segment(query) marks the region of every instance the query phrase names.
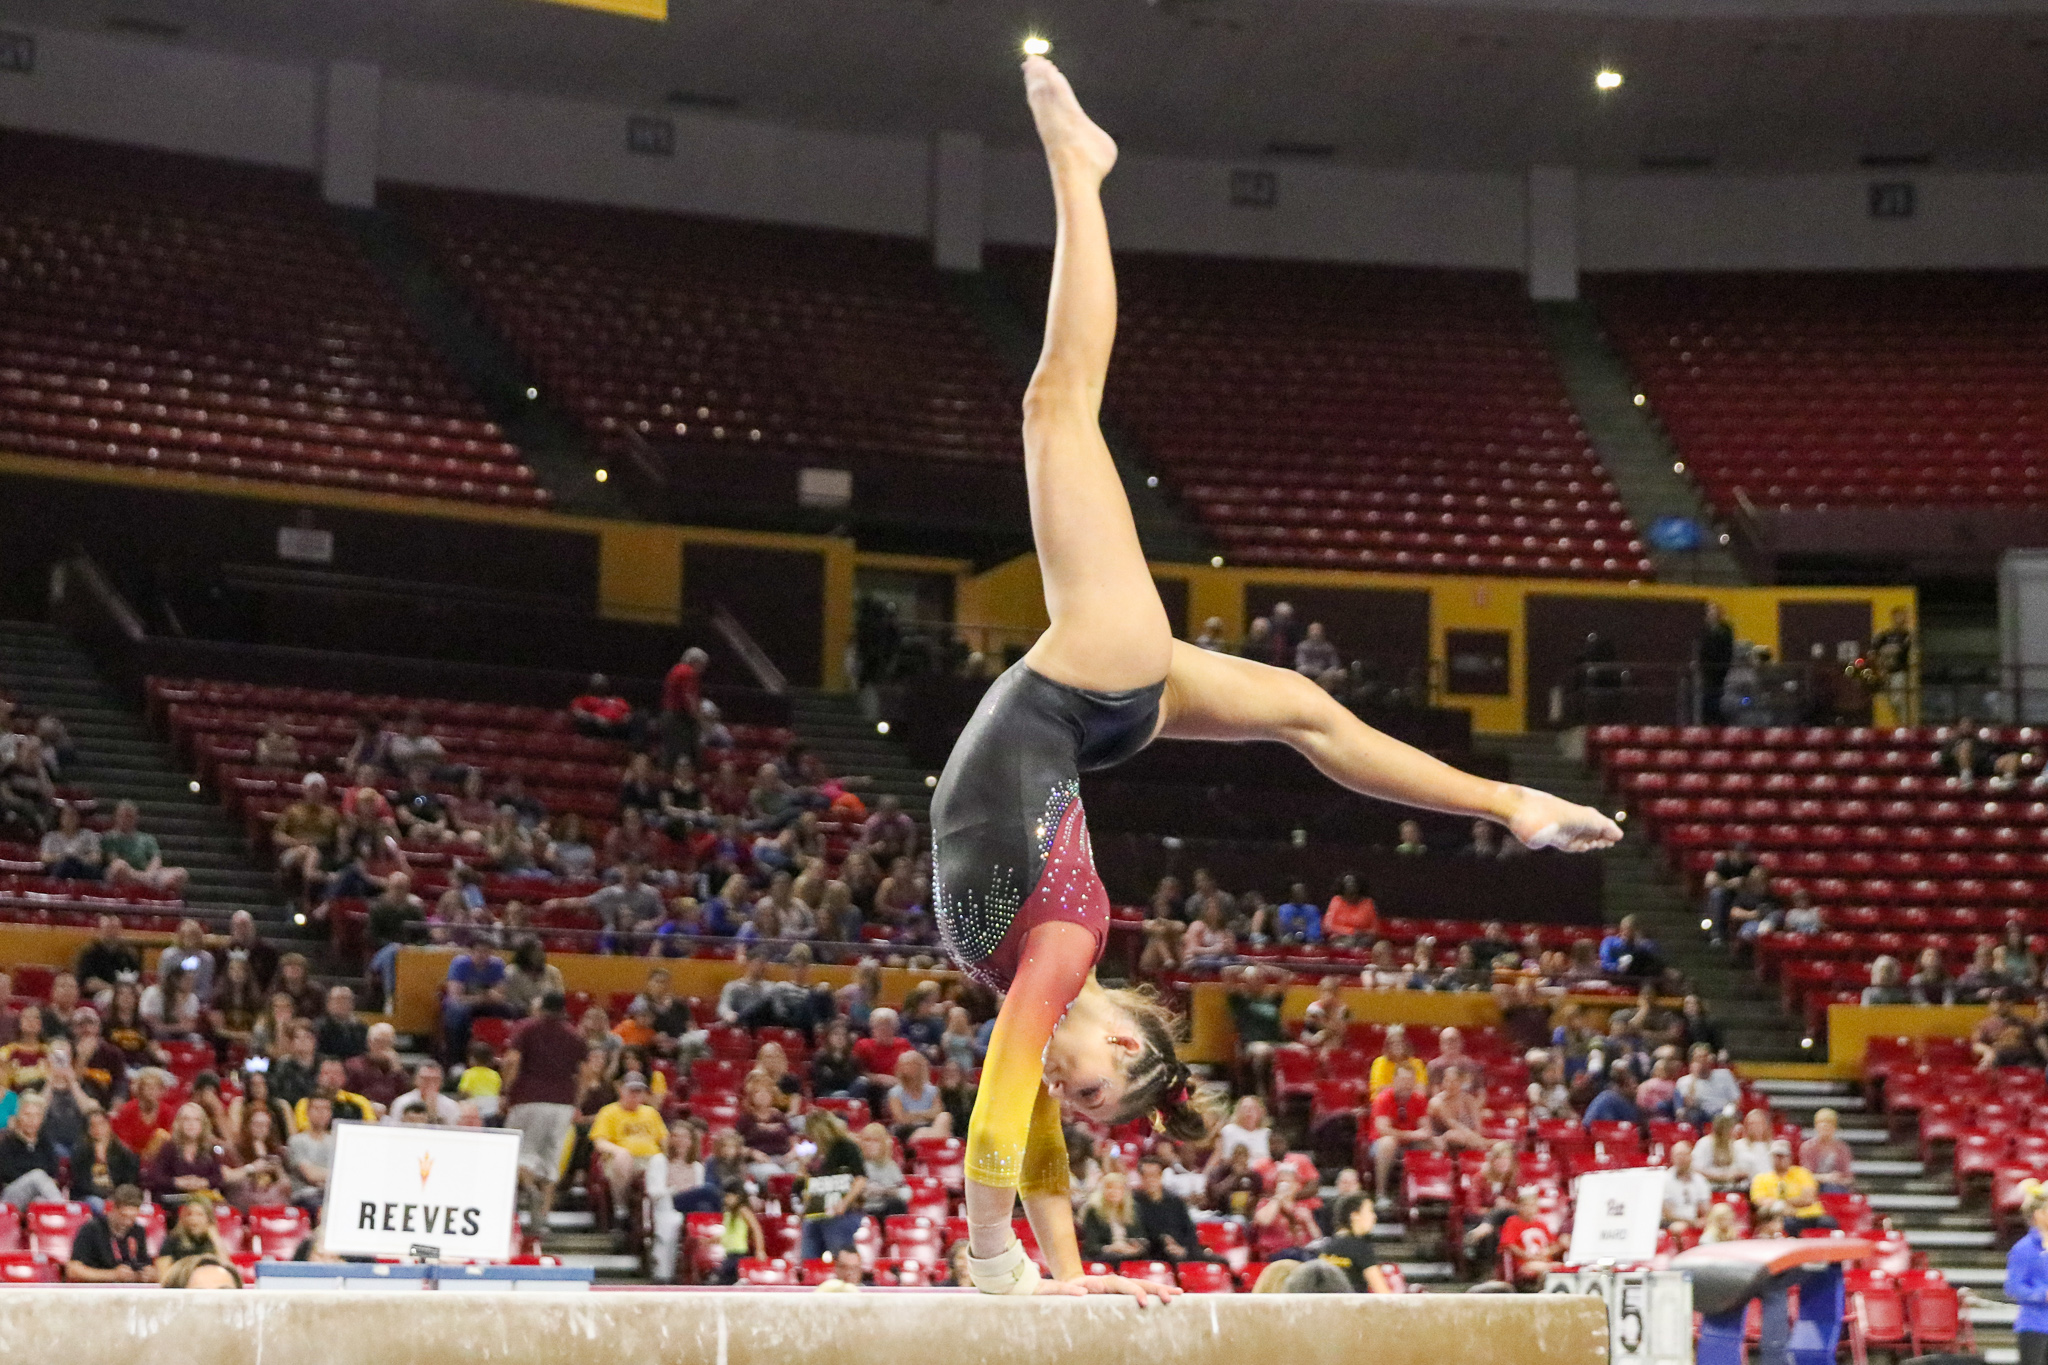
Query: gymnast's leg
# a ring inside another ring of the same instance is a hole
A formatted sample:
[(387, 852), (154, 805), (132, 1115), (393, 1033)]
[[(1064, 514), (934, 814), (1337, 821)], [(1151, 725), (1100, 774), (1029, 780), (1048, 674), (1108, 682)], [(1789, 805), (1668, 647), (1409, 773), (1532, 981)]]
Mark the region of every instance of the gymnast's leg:
[(1475, 777), (1371, 728), (1302, 674), (1211, 652), (1175, 640), (1162, 705), (1161, 736), (1224, 741), (1273, 740), (1293, 746), (1333, 780), (1357, 792), (1408, 805), (1498, 821), (1528, 846), (1590, 851), (1619, 841), (1621, 829), (1599, 812), (1526, 787)]
[(1051, 625), (1025, 657), (1033, 669), (1059, 683), (1085, 688), (1118, 690), (1155, 684), (1167, 674), (1173, 635), (1142, 551), (1128, 502), (1097, 421), (1116, 327), (1116, 286), (1099, 186), (1116, 160), (1116, 144), (1083, 113), (1066, 78), (1049, 61), (1034, 56), (1024, 63), (1027, 96), (1046, 154), (1055, 196), (1057, 233), (1042, 353), (1024, 400), (1023, 432), (1031, 517)]

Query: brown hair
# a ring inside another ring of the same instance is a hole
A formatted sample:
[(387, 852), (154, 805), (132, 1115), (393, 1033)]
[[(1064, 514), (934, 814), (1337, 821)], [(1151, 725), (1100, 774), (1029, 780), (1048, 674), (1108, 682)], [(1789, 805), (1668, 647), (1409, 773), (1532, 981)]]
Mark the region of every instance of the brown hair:
[(1108, 997), (1137, 1023), (1142, 1049), (1125, 1073), (1126, 1099), (1116, 1121), (1120, 1123), (1151, 1114), (1158, 1131), (1182, 1143), (1206, 1142), (1222, 1124), (1228, 1098), (1221, 1086), (1198, 1085), (1184, 1062), (1178, 1057), (1176, 1043), (1179, 1021), (1149, 988), (1107, 990)]

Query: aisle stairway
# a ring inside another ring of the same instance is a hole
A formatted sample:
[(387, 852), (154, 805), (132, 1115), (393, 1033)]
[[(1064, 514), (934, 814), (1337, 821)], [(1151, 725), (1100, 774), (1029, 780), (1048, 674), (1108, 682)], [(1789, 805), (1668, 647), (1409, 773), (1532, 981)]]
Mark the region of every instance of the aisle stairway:
[[(1785, 1014), (1777, 994), (1758, 980), (1752, 971), (1731, 965), (1725, 952), (1710, 948), (1701, 929), (1699, 913), (1656, 848), (1635, 831), (1605, 857), (1605, 918), (1611, 923), (1633, 913), (1642, 932), (1656, 941), (1666, 960), (1685, 976), (1726, 1031), (1729, 1049), (1739, 1061), (1813, 1061), (1814, 1051), (1803, 1046), (1801, 1023)], [(1514, 781), (1578, 802), (1610, 810), (1612, 802), (1601, 789), (1598, 779), (1581, 761), (1563, 754), (1557, 734), (1535, 734), (1522, 736), (1477, 736), (1475, 748), (1507, 756)]]
[(1841, 1115), (1841, 1135), (1855, 1150), (1857, 1183), (1877, 1213), (1888, 1217), (1916, 1251), (1925, 1253), (1929, 1264), (1978, 1301), (1965, 1307), (1975, 1329), (1979, 1351), (1991, 1365), (2012, 1365), (2018, 1358), (2010, 1326), (2017, 1308), (2002, 1294), (2005, 1251), (1993, 1232), (1985, 1189), (1980, 1182), (1967, 1200), (1957, 1198), (1949, 1161), (1938, 1151), (1934, 1164), (1922, 1166), (1916, 1137), (1902, 1126), (1902, 1139), (1894, 1142), (1882, 1116), (1868, 1113), (1857, 1086), (1842, 1081), (1759, 1081), (1755, 1089), (1769, 1096), (1773, 1109), (1801, 1122), (1810, 1136), (1812, 1112), (1830, 1106)]
[(873, 778), (873, 786), (861, 788), (857, 793), (871, 809), (882, 794), (895, 795), (922, 828), (926, 826), (931, 792), (926, 779), (936, 775), (914, 764), (897, 741), (890, 740), (874, 719), (864, 714), (857, 695), (805, 689), (792, 692), (792, 726), (799, 740), (818, 754), (828, 772), (843, 776), (865, 776)]
[(100, 679), (90, 658), (55, 628), (38, 623), (0, 622), (0, 692), (34, 713), (55, 712), (66, 725), (78, 750), (77, 759), (63, 770), (62, 782), (90, 788), (105, 815), (120, 798), (134, 799), (140, 808), (143, 828), (159, 837), (166, 863), (190, 869), (186, 900), (191, 905), (223, 915), (245, 908), (269, 923), (265, 932), (289, 932), (271, 875), (251, 865), (245, 832), (214, 803), (197, 794), (189, 773), (164, 744), (150, 734), (133, 700)]
[(1738, 584), (1748, 581), (1734, 557), (1718, 544), (1712, 516), (1697, 488), (1674, 469), (1678, 455), (1669, 440), (1636, 399), (1636, 382), (1621, 357), (1605, 337), (1592, 307), (1579, 301), (1538, 305), (1539, 326), (1581, 422), (1634, 525), (1643, 532), (1661, 517), (1682, 516), (1699, 522), (1707, 542), (1697, 553), (1652, 552), (1660, 581)]

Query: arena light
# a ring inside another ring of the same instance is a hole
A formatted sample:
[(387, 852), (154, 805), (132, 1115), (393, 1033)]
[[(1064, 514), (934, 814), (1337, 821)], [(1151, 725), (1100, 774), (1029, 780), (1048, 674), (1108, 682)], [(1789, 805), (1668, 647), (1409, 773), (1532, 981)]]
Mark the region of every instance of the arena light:
[(1640, 407), (1646, 405), (1646, 395), (1637, 392), (1633, 397), (1633, 401), (1634, 405)]
[(1683, 461), (1675, 461), (1673, 467), (1674, 473), (1683, 474), (1686, 467)]
[(1159, 484), (1158, 476), (1154, 475), (1148, 475), (1146, 481), (1147, 488), (1157, 488)]
[(604, 483), (608, 481), (608, 469), (604, 468), (598, 468), (594, 473), (594, 478), (597, 483)]
[(1026, 37), (1021, 44), (1021, 50), (1025, 56), (1048, 56), (1051, 50), (1051, 44), (1047, 39), (1039, 35), (1034, 34)]
[(548, 2), (590, 9), (658, 22), (665, 22), (668, 16), (668, 0), (548, 0)]
[(1624, 82), (1624, 77), (1620, 72), (1609, 68), (1603, 68), (1595, 75), (1594, 82), (1597, 91), (1608, 92), (1620, 88)]
[(538, 391), (536, 387), (530, 386), (525, 391), (525, 395), (528, 400), (537, 400), (538, 396)]
[(188, 782), (188, 790), (195, 795), (201, 793), (201, 783), (196, 779)]
[(891, 729), (890, 723), (884, 719), (876, 723), (876, 730), (879, 735), (885, 736), (889, 734)]
[(927, 788), (935, 788), (938, 783), (938, 776), (929, 774), (924, 779)]
[(1220, 568), (1224, 567), (1224, 560), (1222, 556), (1213, 556), (1210, 562), (1212, 568)]

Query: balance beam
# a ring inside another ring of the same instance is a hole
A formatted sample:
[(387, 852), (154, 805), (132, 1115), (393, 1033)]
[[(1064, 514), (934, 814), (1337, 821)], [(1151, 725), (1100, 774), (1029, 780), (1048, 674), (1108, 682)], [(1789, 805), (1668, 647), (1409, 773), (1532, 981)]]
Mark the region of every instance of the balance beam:
[(1008, 1300), (963, 1293), (808, 1294), (763, 1292), (453, 1295), (340, 1291), (182, 1291), (84, 1288), (0, 1290), (0, 1361), (72, 1365), (297, 1365), (451, 1365), (559, 1365), (572, 1353), (623, 1365), (898, 1365), (927, 1360), (948, 1365), (1110, 1365), (1232, 1365), (1284, 1361), (1288, 1365), (1492, 1365), (1606, 1365), (1608, 1315), (1597, 1298), (1554, 1295), (1193, 1295), (1147, 1310), (1124, 1298)]

